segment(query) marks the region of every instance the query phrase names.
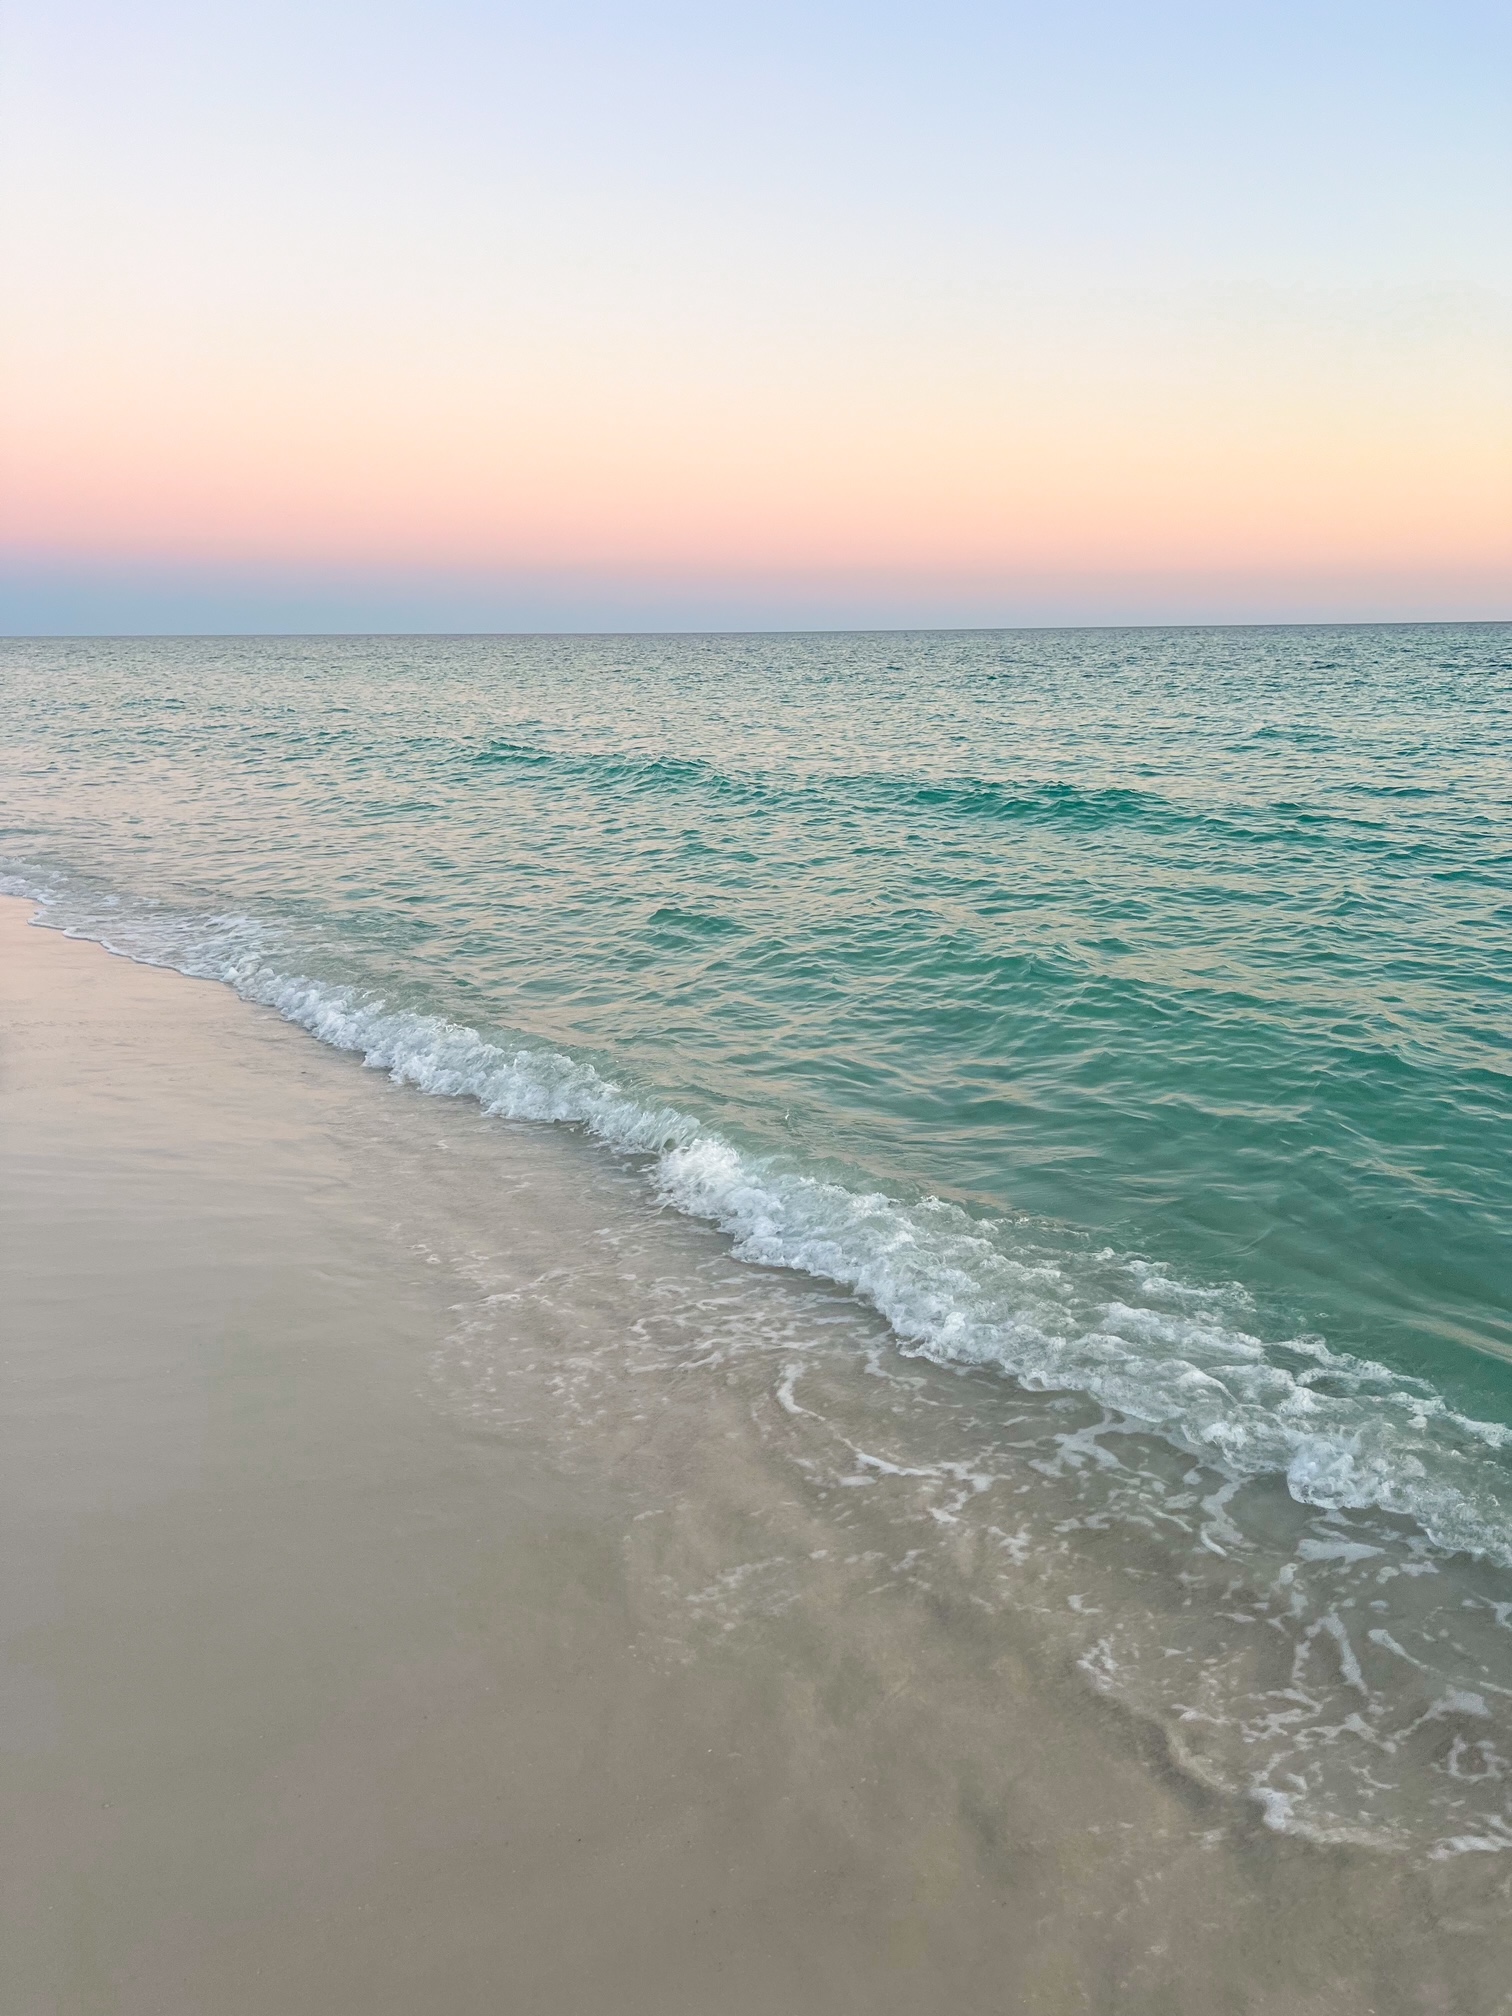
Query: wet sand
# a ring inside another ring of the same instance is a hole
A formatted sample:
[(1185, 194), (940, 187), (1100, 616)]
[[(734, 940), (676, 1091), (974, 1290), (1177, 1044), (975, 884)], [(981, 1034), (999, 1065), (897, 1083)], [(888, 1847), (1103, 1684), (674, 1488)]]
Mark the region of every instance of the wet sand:
[[(1176, 1773), (1148, 1734), (1077, 1686), (1028, 1626), (986, 1606), (970, 1574), (880, 1590), (865, 1547), (846, 1560), (771, 1451), (784, 1417), (758, 1379), (712, 1354), (633, 1377), (616, 1355), (656, 1331), (716, 1321), (814, 1322), (826, 1299), (730, 1264), (714, 1234), (649, 1213), (632, 1174), (573, 1138), (488, 1122), (472, 1108), (400, 1091), (232, 995), (27, 926), (30, 905), (0, 902), (0, 1160), (4, 1333), (0, 1354), (0, 2008), (19, 2016), (274, 2016), (435, 2010), (793, 2016), (822, 2011), (1492, 2011), (1512, 2006), (1507, 1877), (1482, 1856), (1432, 1870), (1279, 1838)], [(752, 1595), (771, 1561), (785, 1564), (769, 1600)]]

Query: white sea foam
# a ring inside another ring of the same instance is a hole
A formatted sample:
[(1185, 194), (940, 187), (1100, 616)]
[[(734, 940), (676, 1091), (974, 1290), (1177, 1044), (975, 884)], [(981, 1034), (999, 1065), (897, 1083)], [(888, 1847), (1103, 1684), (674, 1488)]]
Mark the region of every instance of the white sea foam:
[(748, 1154), (686, 1113), (627, 1093), (587, 1062), (550, 1049), (499, 1045), (466, 1025), (388, 1005), (364, 992), (279, 970), (274, 941), (251, 919), (191, 920), (64, 897), (28, 876), (0, 878), (0, 888), (43, 902), (50, 922), (136, 958), (220, 979), (331, 1045), (431, 1095), (474, 1098), (492, 1116), (577, 1126), (616, 1151), (649, 1158), (656, 1193), (667, 1206), (721, 1228), (742, 1260), (804, 1272), (849, 1290), (884, 1316), (905, 1352), (948, 1364), (996, 1367), (1038, 1391), (1078, 1391), (1239, 1480), (1281, 1474), (1297, 1502), (1324, 1508), (1388, 1511), (1413, 1519), (1435, 1544), (1512, 1564), (1512, 1539), (1499, 1454), (1512, 1438), (1507, 1427), (1461, 1416), (1425, 1384), (1303, 1336), (1273, 1347), (1227, 1318), (1243, 1291), (1188, 1289), (1148, 1262), (1031, 1247), (1009, 1223), (981, 1221), (937, 1198), (910, 1202), (823, 1178), (785, 1160)]

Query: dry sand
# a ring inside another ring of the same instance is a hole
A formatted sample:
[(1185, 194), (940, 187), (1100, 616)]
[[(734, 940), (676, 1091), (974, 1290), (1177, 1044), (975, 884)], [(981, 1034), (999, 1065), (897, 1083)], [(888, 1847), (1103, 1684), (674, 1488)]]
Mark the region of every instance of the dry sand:
[[(763, 1394), (730, 1376), (624, 1376), (611, 1368), (619, 1337), (681, 1320), (666, 1278), (624, 1261), (663, 1238), (680, 1266), (779, 1307), (784, 1284), (734, 1268), (711, 1233), (652, 1223), (632, 1177), (586, 1146), (397, 1090), (220, 988), (141, 968), (26, 924), (30, 906), (0, 902), (0, 1381), (0, 2011), (17, 2016), (383, 2016), (383, 2012), (804, 2016), (814, 2012), (1489, 2012), (1512, 2003), (1505, 1878), (1483, 1871), (1406, 1871), (1380, 1858), (1283, 1841), (1182, 1783), (1138, 1732), (1079, 1692), (970, 1589), (872, 1599), (865, 1567), (834, 1560), (770, 1453)], [(707, 1591), (736, 1586), (759, 1545), (803, 1566), (778, 1602), (730, 1616)]]

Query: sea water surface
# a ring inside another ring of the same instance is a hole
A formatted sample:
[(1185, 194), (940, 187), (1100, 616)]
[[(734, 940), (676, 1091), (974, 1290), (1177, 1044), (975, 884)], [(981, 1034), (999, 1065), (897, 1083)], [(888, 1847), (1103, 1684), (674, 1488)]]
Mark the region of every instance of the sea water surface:
[(1182, 1598), (1184, 1625), (1135, 1592), (1078, 1647), (1087, 1681), (1167, 1718), (1194, 1769), (1259, 1803), (1271, 1824), (1443, 1854), (1512, 1846), (1512, 625), (798, 636), (11, 641), (0, 647), (0, 869), (54, 921), (136, 955), (216, 977), (428, 1091), (469, 1095), (503, 1116), (567, 1123), (642, 1161), (651, 1195), (728, 1233), (740, 1258), (836, 1283), (887, 1320), (898, 1369), (921, 1357), (971, 1375), (969, 1421), (919, 1423), (927, 1451), (867, 1453), (873, 1473), (968, 1480), (925, 1510), (949, 1522), (1001, 1475), (981, 1454), (984, 1376), (1016, 1429), (1021, 1477), (1042, 1477), (1001, 1542), (1016, 1562), (1078, 1530), (1128, 1534)]

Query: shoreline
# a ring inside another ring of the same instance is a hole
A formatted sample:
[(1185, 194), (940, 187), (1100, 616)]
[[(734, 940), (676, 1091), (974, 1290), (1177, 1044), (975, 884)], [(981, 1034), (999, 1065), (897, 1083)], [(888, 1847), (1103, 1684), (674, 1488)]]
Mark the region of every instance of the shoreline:
[(18, 2011), (496, 2009), (759, 2012), (896, 2008), (1364, 2011), (1498, 2008), (1505, 1879), (1479, 1865), (1417, 1874), (1386, 1858), (1283, 1839), (1158, 1768), (1158, 1754), (1009, 1621), (984, 1615), (964, 1553), (958, 1579), (868, 1596), (867, 1545), (847, 1564), (773, 1453), (787, 1426), (776, 1399), (717, 1349), (631, 1376), (618, 1365), (622, 1337), (713, 1334), (738, 1289), (737, 1320), (800, 1326), (845, 1298), (744, 1272), (707, 1227), (657, 1222), (631, 1175), (585, 1144), (396, 1088), (219, 986), (140, 966), (27, 924), (32, 904), (0, 901), (1, 1105), (11, 1343), (6, 1348), (6, 1962)]

